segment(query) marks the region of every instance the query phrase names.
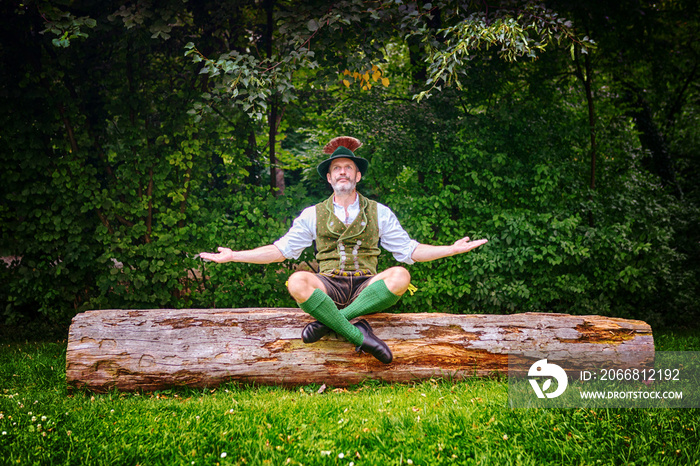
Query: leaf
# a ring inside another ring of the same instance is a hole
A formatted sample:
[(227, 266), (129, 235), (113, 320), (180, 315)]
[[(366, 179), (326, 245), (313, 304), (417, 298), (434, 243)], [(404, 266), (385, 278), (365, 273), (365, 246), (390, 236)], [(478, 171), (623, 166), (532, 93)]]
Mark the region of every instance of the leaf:
[(309, 31), (314, 32), (318, 30), (319, 29), (319, 25), (317, 21), (313, 19), (307, 23), (307, 29), (308, 27)]

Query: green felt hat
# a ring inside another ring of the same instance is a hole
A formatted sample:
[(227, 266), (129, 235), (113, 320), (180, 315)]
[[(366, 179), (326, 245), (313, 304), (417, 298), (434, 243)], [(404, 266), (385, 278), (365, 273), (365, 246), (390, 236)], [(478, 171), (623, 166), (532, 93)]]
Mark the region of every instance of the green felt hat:
[(346, 158), (353, 161), (362, 175), (365, 175), (369, 166), (369, 162), (364, 158), (356, 156), (353, 151), (360, 147), (363, 144), (355, 138), (345, 136), (341, 136), (333, 139), (325, 146), (323, 152), (331, 156), (319, 164), (317, 170), (320, 176), (325, 179), (332, 161), (339, 158)]

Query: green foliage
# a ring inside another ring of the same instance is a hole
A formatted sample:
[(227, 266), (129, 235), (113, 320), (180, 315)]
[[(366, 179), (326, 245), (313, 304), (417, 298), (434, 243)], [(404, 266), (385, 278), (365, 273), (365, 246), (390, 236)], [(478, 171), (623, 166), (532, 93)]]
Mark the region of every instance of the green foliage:
[[(250, 187), (234, 192), (210, 205), (210, 215), (198, 230), (200, 251), (214, 251), (218, 245), (236, 250), (252, 249), (265, 244), (269, 244), (281, 237), (291, 226), (291, 218), (311, 203), (302, 188), (290, 188), (284, 197), (276, 197), (266, 188)], [(295, 303), (287, 293), (285, 283), (294, 268), (292, 263), (282, 263), (266, 265), (200, 263), (197, 267), (202, 276), (201, 291), (190, 296), (193, 305), (197, 307), (295, 307)], [(312, 260), (312, 254), (306, 253), (300, 260)]]
[[(499, 106), (485, 110), (475, 94), (465, 116), (444, 111), (446, 99), (409, 107), (376, 109), (352, 115), (355, 120), (365, 124), (365, 118), (407, 122), (398, 138), (395, 127), (384, 128), (375, 141), (370, 184), (392, 188), (376, 190), (375, 197), (393, 208), (409, 233), (421, 242), (447, 245), (464, 236), (489, 239), (489, 243), (468, 254), (410, 267), (417, 294), (405, 297), (395, 309), (400, 312), (555, 312), (609, 315), (643, 319), (655, 324), (690, 324), (698, 310), (687, 298), (695, 294), (696, 272), (686, 269), (688, 257), (677, 246), (681, 240), (675, 231), (698, 218), (696, 209), (659, 190), (656, 179), (642, 168), (639, 152), (627, 135), (623, 117), (616, 108), (602, 105), (599, 111), (612, 121), (623, 120), (605, 130), (598, 169), (602, 174), (597, 191), (587, 189), (588, 165), (582, 110), (569, 106), (569, 89), (553, 89), (540, 83), (530, 91), (547, 94), (548, 107), (537, 106), (541, 99), (502, 100)], [(393, 265), (391, 257), (383, 257), (382, 267)], [(439, 125), (430, 125), (431, 119), (441, 117)], [(525, 76), (520, 85), (529, 84)]]
[(44, 19), (46, 28), (39, 33), (44, 34), (49, 32), (57, 37), (52, 39), (52, 44), (56, 47), (69, 47), (70, 41), (80, 38), (87, 38), (88, 34), (82, 31), (84, 27), (93, 28), (97, 25), (96, 20), (88, 16), (76, 17), (69, 12), (63, 11), (49, 2), (38, 2), (37, 8)]
[[(490, 312), (552, 311), (626, 316), (667, 324), (692, 323), (699, 313), (698, 228), (696, 90), (692, 85), (692, 45), (666, 52), (698, 23), (692, 14), (683, 23), (685, 3), (640, 5), (646, 16), (633, 15), (632, 31), (648, 31), (638, 37), (624, 27), (628, 8), (600, 3), (592, 10), (557, 1), (545, 8), (528, 2), (503, 3), (487, 10), (482, 2), (322, 2), (234, 2), (202, 3), (171, 1), (136, 6), (117, 2), (110, 11), (92, 2), (37, 2), (22, 8), (3, 3), (5, 26), (0, 72), (0, 165), (3, 171), (0, 206), (0, 314), (5, 321), (45, 320), (65, 323), (76, 313), (92, 308), (293, 306), (283, 286), (293, 269), (313, 260), (310, 249), (300, 261), (267, 266), (202, 263), (195, 255), (222, 245), (243, 250), (267, 244), (284, 234), (296, 214), (329, 194), (313, 168), (323, 156), (319, 149), (332, 135), (351, 134), (366, 142), (360, 153), (371, 160), (371, 169), (359, 189), (393, 209), (409, 233), (421, 242), (447, 245), (464, 236), (490, 239), (488, 244), (466, 255), (409, 267), (419, 292), (400, 301), (397, 311)], [(593, 54), (591, 75), (597, 125), (589, 126), (587, 103), (570, 56), (571, 46)], [(669, 195), (668, 159), (678, 160), (678, 184), (687, 197)], [(285, 195), (260, 187), (278, 169), (285, 170)], [(596, 190), (591, 190), (591, 133), (597, 138)], [(370, 87), (369, 69), (390, 84)], [(364, 86), (342, 84), (342, 78), (361, 75)], [(381, 267), (395, 265), (392, 256), (383, 254)], [(667, 134), (668, 140), (651, 148), (649, 141)], [(655, 50), (650, 59), (634, 50)], [(278, 156), (270, 157), (271, 141)]]
[(523, 57), (536, 58), (551, 44), (567, 43), (573, 60), (575, 48), (579, 48), (584, 54), (594, 47), (594, 42), (587, 37), (578, 38), (572, 22), (540, 4), (529, 2), (523, 5), (505, 2), (496, 8), (496, 12), (489, 14), (488, 9), (474, 12), (463, 17), (456, 13), (456, 24), (440, 29), (436, 35), (439, 40), (426, 40), (430, 52), (425, 60), (428, 64), (428, 78), (426, 82), (430, 87), (413, 96), (419, 100), (429, 96), (432, 90), (441, 90), (441, 86), (455, 84), (458, 88), (463, 89), (459, 76), (478, 52), (492, 48), (496, 49), (499, 57), (511, 62)]
[[(84, 41), (73, 43), (69, 49), (83, 58), (73, 59), (68, 51), (56, 51), (49, 41), (21, 40), (35, 32), (35, 18), (22, 14), (13, 26), (13, 41), (3, 52), (3, 59), (11, 66), (4, 68), (3, 90), (20, 96), (3, 112), (2, 161), (6, 181), (2, 189), (2, 223), (0, 252), (16, 260), (8, 268), (3, 261), (1, 293), (5, 321), (42, 318), (64, 323), (76, 313), (95, 307), (180, 307), (193, 304), (188, 295), (203, 288), (201, 264), (194, 256), (210, 243), (201, 236), (203, 220), (226, 214), (220, 201), (225, 192), (235, 192), (243, 182), (250, 161), (237, 136), (248, 131), (248, 123), (234, 115), (223, 126), (217, 121), (195, 123), (187, 112), (200, 90), (192, 86), (197, 72), (183, 70), (182, 39), (163, 35), (190, 27), (189, 12), (176, 2), (156, 9), (123, 7), (112, 15), (100, 16), (100, 27)], [(12, 61), (16, 52), (43, 60)], [(206, 207), (213, 202), (220, 210), (213, 212)], [(168, 30), (161, 21), (169, 21)]]

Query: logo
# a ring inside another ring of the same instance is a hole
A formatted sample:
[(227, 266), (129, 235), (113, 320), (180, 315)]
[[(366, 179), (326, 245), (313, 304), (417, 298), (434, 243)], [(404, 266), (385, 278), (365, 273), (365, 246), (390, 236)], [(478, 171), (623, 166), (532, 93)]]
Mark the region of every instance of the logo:
[[(566, 389), (568, 384), (568, 380), (566, 372), (559, 366), (555, 364), (548, 363), (546, 358), (533, 363), (528, 372), (528, 376), (533, 377), (547, 377), (541, 388), (537, 379), (528, 379), (538, 398), (555, 398), (563, 394)], [(552, 386), (552, 378), (556, 379), (557, 385), (556, 389), (552, 392), (546, 392)]]

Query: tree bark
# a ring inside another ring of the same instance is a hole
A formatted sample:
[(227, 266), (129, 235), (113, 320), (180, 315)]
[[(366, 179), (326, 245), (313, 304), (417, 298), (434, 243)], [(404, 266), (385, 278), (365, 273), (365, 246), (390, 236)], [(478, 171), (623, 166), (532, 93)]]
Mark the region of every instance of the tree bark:
[(434, 377), (463, 378), (507, 373), (510, 364), (547, 358), (552, 362), (568, 360), (568, 370), (591, 369), (596, 363), (600, 367), (646, 367), (654, 362), (654, 344), (650, 325), (640, 321), (594, 316), (574, 316), (562, 314), (466, 315), (434, 313), (397, 314), (376, 314), (365, 317), (378, 337), (386, 341), (395, 356), (393, 362), (386, 366), (368, 354), (356, 353), (350, 343), (332, 334), (313, 344), (304, 344), (300, 339), (301, 330), (312, 318), (299, 309), (284, 308), (266, 309), (117, 310), (90, 311), (76, 316), (70, 328), (67, 355), (67, 382), (72, 386), (96, 391), (119, 390), (156, 390), (179, 386), (210, 387), (231, 381), (292, 386), (316, 383), (344, 387), (370, 378), (392, 382), (408, 382)]

